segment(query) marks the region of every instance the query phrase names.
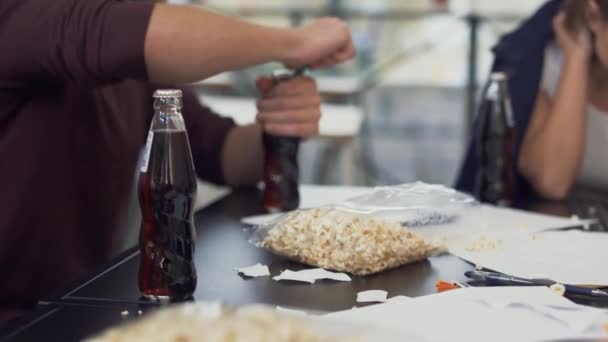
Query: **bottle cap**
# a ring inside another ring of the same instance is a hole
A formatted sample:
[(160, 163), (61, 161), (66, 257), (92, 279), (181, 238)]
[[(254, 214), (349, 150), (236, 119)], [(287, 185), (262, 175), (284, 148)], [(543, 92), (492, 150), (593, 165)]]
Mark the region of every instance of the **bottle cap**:
[(182, 91), (178, 89), (159, 89), (154, 92), (153, 97), (156, 98), (182, 98)]

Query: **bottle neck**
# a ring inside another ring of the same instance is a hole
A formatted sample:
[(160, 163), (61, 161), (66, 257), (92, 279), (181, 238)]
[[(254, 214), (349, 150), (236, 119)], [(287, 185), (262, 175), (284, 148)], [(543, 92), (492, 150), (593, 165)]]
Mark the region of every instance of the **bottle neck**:
[(173, 103), (169, 104), (165, 103), (155, 103), (155, 112), (154, 117), (152, 123), (151, 129), (156, 131), (160, 130), (181, 131), (185, 130), (185, 126), (183, 118), (181, 114), (181, 106), (177, 105)]
[(155, 108), (155, 116), (159, 116), (160, 118), (169, 119), (173, 116), (181, 116), (181, 112), (180, 108), (173, 106), (161, 106), (163, 107), (159, 107)]
[(500, 114), (505, 123), (509, 127), (515, 127), (515, 123), (511, 101), (508, 90), (507, 85), (505, 81), (498, 81), (492, 80), (486, 89), (485, 96), (485, 102), (490, 105), (490, 110), (496, 114)]
[(179, 109), (181, 109), (182, 105), (182, 99), (179, 97), (160, 97), (154, 99), (154, 109), (161, 109), (167, 107), (175, 107)]

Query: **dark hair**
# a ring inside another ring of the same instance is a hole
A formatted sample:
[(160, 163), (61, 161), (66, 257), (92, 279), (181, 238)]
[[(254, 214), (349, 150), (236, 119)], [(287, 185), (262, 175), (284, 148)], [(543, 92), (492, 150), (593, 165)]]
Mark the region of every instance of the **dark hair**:
[[(563, 10), (566, 14), (565, 24), (569, 31), (575, 31), (583, 25), (584, 25), (585, 15), (585, 7), (587, 3), (587, 0), (565, 0), (563, 4)], [(608, 20), (608, 0), (594, 0), (597, 4), (603, 17)]]

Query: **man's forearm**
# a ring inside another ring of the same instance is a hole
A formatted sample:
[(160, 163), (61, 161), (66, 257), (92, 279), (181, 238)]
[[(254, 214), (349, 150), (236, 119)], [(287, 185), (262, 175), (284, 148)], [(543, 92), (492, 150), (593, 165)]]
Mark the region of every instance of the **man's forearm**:
[(232, 70), (272, 61), (281, 61), (286, 59), (288, 54), (298, 45), (297, 36), (293, 30), (279, 29), (252, 24), (196, 7), (186, 6), (177, 6), (158, 4), (153, 11), (146, 38), (145, 51), (146, 63), (150, 80), (161, 83), (186, 83), (200, 80), (227, 70)]
[(232, 186), (249, 185), (253, 185), (262, 180), (263, 174), (263, 170), (264, 152), (261, 139), (262, 131), (258, 124), (235, 127), (229, 134), (225, 141), (222, 153), (222, 163), (224, 176), (227, 183)]

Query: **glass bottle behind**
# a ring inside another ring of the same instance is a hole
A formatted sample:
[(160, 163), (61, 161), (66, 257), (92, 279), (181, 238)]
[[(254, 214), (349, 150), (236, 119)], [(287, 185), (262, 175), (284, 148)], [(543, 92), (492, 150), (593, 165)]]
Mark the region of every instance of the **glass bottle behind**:
[(501, 206), (509, 206), (513, 204), (515, 183), (514, 173), (515, 159), (515, 125), (510, 98), (508, 91), (507, 78), (506, 73), (492, 73), (484, 93), (481, 108), (479, 129), (477, 133), (479, 167), (476, 182), (477, 189), (476, 194), (480, 201)]
[[(300, 139), (298, 138), (276, 136), (264, 133), (262, 137), (265, 156), (264, 165), (264, 181), (265, 185), (263, 199), (264, 206), (269, 212), (287, 211), (297, 209), (300, 201), (299, 188), (299, 177), (298, 154)], [(274, 73), (273, 77), (275, 85), (281, 82), (288, 80), (295, 76), (290, 72), (281, 70)]]
[(139, 246), (140, 252), (139, 288), (144, 297), (157, 300), (177, 300), (190, 298), (196, 289), (197, 278), (193, 257), (195, 245), (195, 232), (193, 222), (193, 209), (197, 187), (196, 179), (190, 147), (184, 121), (181, 114), (182, 94), (180, 90), (157, 90), (154, 94), (154, 115), (149, 132), (140, 172), (139, 183), (139, 195), (142, 217)]

